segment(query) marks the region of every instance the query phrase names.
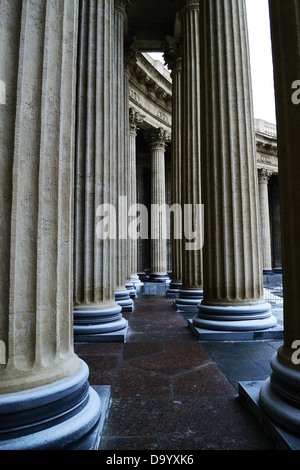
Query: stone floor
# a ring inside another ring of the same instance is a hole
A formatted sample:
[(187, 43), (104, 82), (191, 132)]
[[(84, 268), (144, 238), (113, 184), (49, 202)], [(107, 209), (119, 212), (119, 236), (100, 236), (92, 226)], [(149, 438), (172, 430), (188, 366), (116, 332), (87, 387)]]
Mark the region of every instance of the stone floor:
[(126, 343), (92, 344), (75, 344), (76, 353), (88, 364), (90, 371), (90, 385), (111, 385), (111, 405), (104, 429), (99, 450), (271, 450), (275, 448), (254, 417), (244, 406), (238, 397), (238, 382), (246, 380), (261, 380), (267, 378), (270, 373), (269, 360), (281, 343), (280, 341), (228, 342), (197, 342), (187, 326), (186, 319), (175, 311), (170, 300), (165, 297), (142, 297), (135, 300), (135, 312), (125, 315), (129, 322), (129, 329)]

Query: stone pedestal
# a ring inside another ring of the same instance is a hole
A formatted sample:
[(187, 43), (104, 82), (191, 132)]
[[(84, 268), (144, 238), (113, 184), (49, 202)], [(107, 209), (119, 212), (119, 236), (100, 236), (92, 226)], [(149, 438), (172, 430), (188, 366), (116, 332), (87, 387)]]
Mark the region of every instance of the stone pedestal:
[[(122, 317), (121, 308), (115, 301), (115, 281), (114, 272), (116, 261), (116, 241), (99, 228), (99, 215), (104, 216), (107, 205), (116, 206), (116, 182), (112, 175), (116, 165), (116, 159), (113, 152), (111, 124), (113, 109), (113, 98), (109, 81), (114, 66), (110, 60), (113, 47), (112, 1), (108, 0), (93, 0), (81, 3), (79, 38), (77, 104), (76, 154), (75, 189), (75, 239), (74, 262), (74, 322), (75, 342), (92, 341), (98, 342), (110, 340), (125, 340), (127, 329), (127, 321)], [(100, 206), (104, 208), (99, 213)]]
[(258, 192), (255, 158), (255, 139), (249, 61), (245, 0), (222, 0), (214, 2), (204, 0), (200, 5), (200, 23), (202, 51), (201, 56), (201, 70), (202, 150), (201, 154), (203, 189), (205, 239), (204, 262), (204, 293), (203, 300), (198, 308), (198, 316), (193, 319), (194, 327), (205, 330), (242, 332), (268, 330), (277, 324), (276, 318), (271, 314), (270, 305), (264, 301), (259, 221)]
[[(182, 288), (179, 293), (176, 303), (178, 311), (184, 311), (197, 312), (197, 307), (203, 296), (203, 257), (202, 242), (199, 247), (196, 240), (189, 239), (188, 233), (196, 229), (198, 241), (202, 238), (202, 223), (198, 209), (202, 202), (201, 190), (200, 133), (200, 45), (199, 1), (188, 0), (181, 2), (184, 6), (179, 12), (179, 17), (181, 24), (181, 40), (182, 44), (181, 51), (182, 58), (181, 89), (181, 102), (183, 119), (181, 121), (181, 200), (183, 216), (190, 227), (185, 226), (182, 236)], [(189, 247), (192, 242), (195, 247)], [(187, 212), (189, 207), (191, 213)]]
[(83, 450), (97, 449), (99, 441), (99, 422), (103, 411), (100, 397), (89, 387), (87, 366), (75, 355), (73, 345), (72, 271), (73, 235), (73, 185), (75, 119), (74, 110), (75, 97), (78, 6), (77, 0), (54, 0), (50, 2), (12, 0), (0, 3), (1, 54), (0, 75), (7, 85), (6, 104), (0, 106), (1, 163), (0, 180), (1, 202), (0, 210), (1, 232), (0, 256), (2, 261), (0, 269), (1, 298), (0, 303), (0, 322), (1, 340), (6, 346), (6, 363), (0, 365), (0, 449), (40, 450), (49, 449), (57, 450), (78, 448), (79, 442)]

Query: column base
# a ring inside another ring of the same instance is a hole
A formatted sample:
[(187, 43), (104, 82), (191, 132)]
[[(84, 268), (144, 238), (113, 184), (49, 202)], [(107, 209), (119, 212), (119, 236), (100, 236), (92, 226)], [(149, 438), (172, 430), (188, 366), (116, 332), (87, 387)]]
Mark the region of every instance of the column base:
[(165, 274), (158, 274), (150, 273), (149, 278), (147, 282), (151, 282), (158, 283), (158, 282), (165, 283), (170, 283), (170, 279), (167, 273)]
[(260, 390), (265, 381), (250, 381), (246, 382), (241, 382), (238, 384), (239, 388), (239, 398), (244, 405), (253, 415), (257, 420), (265, 432), (274, 443), (277, 449), (282, 450), (300, 450), (300, 437), (293, 434), (279, 426), (265, 413), (260, 403)]
[(196, 290), (180, 289), (178, 297), (175, 302), (177, 311), (181, 312), (192, 313), (197, 313), (199, 303), (202, 301), (203, 297), (203, 290)]
[(272, 375), (261, 385), (259, 396), (259, 402), (261, 407), (268, 416), (271, 419), (281, 427), (287, 431), (300, 438), (300, 371), (288, 368), (279, 362), (276, 353), (271, 360)]
[(253, 305), (225, 306), (212, 306), (206, 305), (201, 302), (198, 307), (198, 316), (193, 319), (194, 325), (201, 328), (216, 330), (235, 331), (260, 330), (272, 328), (277, 325), (277, 320), (271, 313), (271, 305), (267, 302), (263, 301)]
[(130, 298), (132, 299), (136, 298), (136, 293), (137, 295), (134, 284), (130, 281), (131, 282), (126, 282), (125, 287), (129, 292)]
[(106, 415), (109, 399), (102, 403), (98, 393), (90, 387), (88, 382), (89, 370), (86, 364), (80, 360), (80, 369), (75, 375), (48, 385), (25, 391), (0, 396), (0, 450), (97, 450), (99, 446), (101, 426)]
[(134, 302), (130, 297), (128, 289), (123, 291), (119, 291), (115, 292), (115, 300), (120, 307), (122, 308), (122, 312), (133, 312), (134, 310)]
[(263, 275), (273, 275), (274, 273), (273, 269), (264, 269), (263, 271)]
[(128, 328), (128, 322), (122, 316), (121, 312), (122, 308), (118, 305), (115, 307), (102, 310), (74, 310), (74, 342), (125, 342)]
[(167, 296), (170, 298), (178, 298), (179, 294), (179, 292), (182, 288), (182, 283), (180, 282), (171, 282), (167, 291)]
[(146, 281), (148, 281), (149, 277), (149, 274), (144, 272), (140, 273), (138, 273), (138, 276), (140, 280), (142, 283)]
[(133, 283), (136, 293), (136, 297), (138, 297), (142, 292), (144, 285), (144, 284), (140, 279), (138, 275), (132, 275), (131, 278), (131, 282)]

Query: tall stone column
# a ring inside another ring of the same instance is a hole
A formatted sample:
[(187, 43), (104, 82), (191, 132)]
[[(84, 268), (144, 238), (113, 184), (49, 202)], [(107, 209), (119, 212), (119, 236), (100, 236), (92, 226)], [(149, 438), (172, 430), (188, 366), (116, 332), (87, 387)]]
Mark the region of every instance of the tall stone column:
[[(148, 136), (151, 147), (151, 163), (152, 167), (151, 180), (151, 271), (149, 280), (155, 282), (166, 282), (169, 278), (167, 272), (167, 245), (166, 241), (167, 233), (167, 224), (165, 208), (166, 208), (165, 170), (165, 151), (167, 143), (170, 141), (170, 137), (166, 131), (161, 128), (151, 130)], [(163, 208), (162, 212), (159, 208)]]
[(116, 181), (113, 175), (116, 164), (116, 160), (112, 145), (112, 97), (110, 84), (113, 67), (112, 59), (113, 43), (113, 0), (83, 0), (80, 4), (80, 16), (78, 70), (76, 148), (75, 199), (75, 237), (74, 270), (74, 323), (75, 341), (124, 341), (127, 329), (127, 321), (122, 317), (121, 308), (115, 301), (115, 281), (114, 272), (116, 261), (116, 243), (102, 230), (98, 230), (109, 205), (116, 208)]
[[(171, 190), (172, 196), (172, 205), (178, 205), (181, 209), (181, 174), (182, 170), (181, 166), (182, 118), (182, 111), (181, 107), (182, 99), (182, 60), (180, 56), (181, 45), (173, 38), (167, 37), (168, 46), (164, 56), (165, 61), (171, 71), (172, 85), (172, 171), (172, 186)], [(167, 292), (168, 296), (171, 298), (177, 298), (182, 285), (182, 241), (178, 234), (181, 231), (177, 225), (180, 221), (173, 216), (172, 220), (171, 233), (172, 263), (172, 281)]]
[(115, 298), (117, 302), (122, 308), (122, 312), (131, 312), (134, 308), (134, 303), (130, 296), (130, 292), (125, 285), (128, 275), (127, 271), (128, 261), (128, 223), (127, 213), (128, 207), (127, 164), (126, 155), (127, 143), (125, 132), (126, 120), (125, 111), (126, 105), (124, 55), (125, 47), (124, 43), (125, 29), (125, 23), (127, 16), (127, 9), (129, 4), (129, 0), (115, 0), (114, 17), (114, 50), (113, 61), (114, 59), (113, 81), (112, 85), (113, 89), (114, 110), (112, 118), (113, 120), (113, 150), (116, 157), (116, 163), (114, 176), (117, 187), (116, 193), (118, 197), (117, 206), (117, 257), (115, 265), (115, 275), (116, 283)]
[[(182, 117), (181, 166), (182, 170), (181, 189), (181, 201), (183, 213), (184, 226), (182, 244), (182, 288), (179, 292), (179, 296), (176, 302), (178, 310), (183, 311), (197, 312), (197, 307), (203, 296), (203, 253), (201, 240), (202, 227), (199, 207), (202, 205), (201, 186), (200, 135), (200, 36), (199, 13), (199, 1), (195, 0), (182, 0), (183, 7), (179, 12), (179, 18), (181, 22), (182, 62), (182, 89), (181, 93), (182, 107)], [(197, 240), (191, 240), (191, 232), (197, 230)]]
[(197, 328), (227, 331), (261, 330), (276, 326), (276, 320), (271, 314), (270, 305), (264, 301), (259, 224), (258, 192), (255, 156), (255, 139), (250, 72), (245, 0), (203, 0), (200, 4), (200, 23), (202, 51), (201, 56), (201, 72), (202, 150), (201, 154), (202, 168), (205, 239), (204, 262), (204, 296), (199, 308), (198, 316), (192, 321)]
[(43, 449), (91, 449), (97, 445), (97, 426), (101, 413), (101, 403), (98, 395), (88, 385), (88, 366), (75, 355), (73, 345), (73, 280), (72, 264), (73, 242), (73, 209), (76, 59), (78, 14), (78, 2), (74, 0), (43, 2), (36, 0), (3, 0), (0, 5), (0, 25), (1, 51), (0, 76), (6, 87), (5, 103), (0, 106), (0, 145), (1, 236), (0, 253), (1, 257), (0, 276), (1, 295), (0, 306), (0, 323), (1, 339), (6, 345), (7, 363), (0, 366), (0, 449), (16, 450)]
[[(138, 112), (134, 108), (130, 107), (129, 112), (129, 141), (128, 164), (129, 169), (128, 173), (129, 185), (129, 207), (137, 204), (137, 175), (136, 152), (136, 139), (137, 135), (138, 127), (143, 121), (143, 116)], [(138, 275), (137, 250), (137, 239), (129, 237), (129, 272), (131, 276), (131, 279), (137, 291), (142, 284)]]
[(294, 81), (300, 81), (300, 7), (299, 0), (292, 0), (288, 2), (283, 2), (279, 0), (269, 0), (272, 43), (273, 51), (274, 75), (277, 121), (280, 199), (281, 205), (283, 270), (284, 314), (284, 344), (279, 349), (271, 361), (272, 373), (270, 377), (262, 386), (260, 392), (260, 405), (274, 423), (293, 434), (299, 436), (300, 428), (300, 374), (299, 351), (300, 329), (300, 293), (299, 289), (300, 277), (299, 265), (300, 261), (300, 223), (299, 219), (300, 197), (299, 185), (300, 171), (299, 151), (300, 145), (300, 107), (299, 100), (295, 100), (297, 91), (299, 98), (299, 84)]
[(272, 266), (271, 234), (269, 206), (268, 185), (269, 180), (272, 175), (272, 171), (265, 169), (259, 169), (258, 172), (259, 192), (260, 214), (261, 240), (263, 266), (263, 270), (264, 274), (273, 273)]
[(277, 175), (271, 179), (269, 183), (270, 203), (271, 220), (272, 248), (272, 267), (274, 273), (281, 274), (282, 272), (281, 232), (280, 202), (280, 195), (279, 188), (278, 175)]

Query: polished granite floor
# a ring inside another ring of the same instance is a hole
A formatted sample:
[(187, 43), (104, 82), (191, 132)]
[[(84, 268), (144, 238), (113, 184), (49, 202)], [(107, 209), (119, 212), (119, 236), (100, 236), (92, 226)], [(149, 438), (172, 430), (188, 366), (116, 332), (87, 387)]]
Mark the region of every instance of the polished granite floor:
[(125, 315), (129, 322), (129, 329), (126, 343), (90, 344), (75, 344), (76, 353), (90, 366), (90, 385), (109, 385), (111, 389), (111, 404), (101, 439), (100, 450), (271, 450), (276, 449), (256, 420), (243, 405), (238, 397), (238, 382), (246, 380), (261, 380), (267, 378), (270, 372), (269, 360), (281, 343), (280, 341), (226, 342), (197, 342), (187, 326), (186, 319), (175, 311), (170, 300), (165, 297), (142, 297), (135, 300), (135, 312)]

